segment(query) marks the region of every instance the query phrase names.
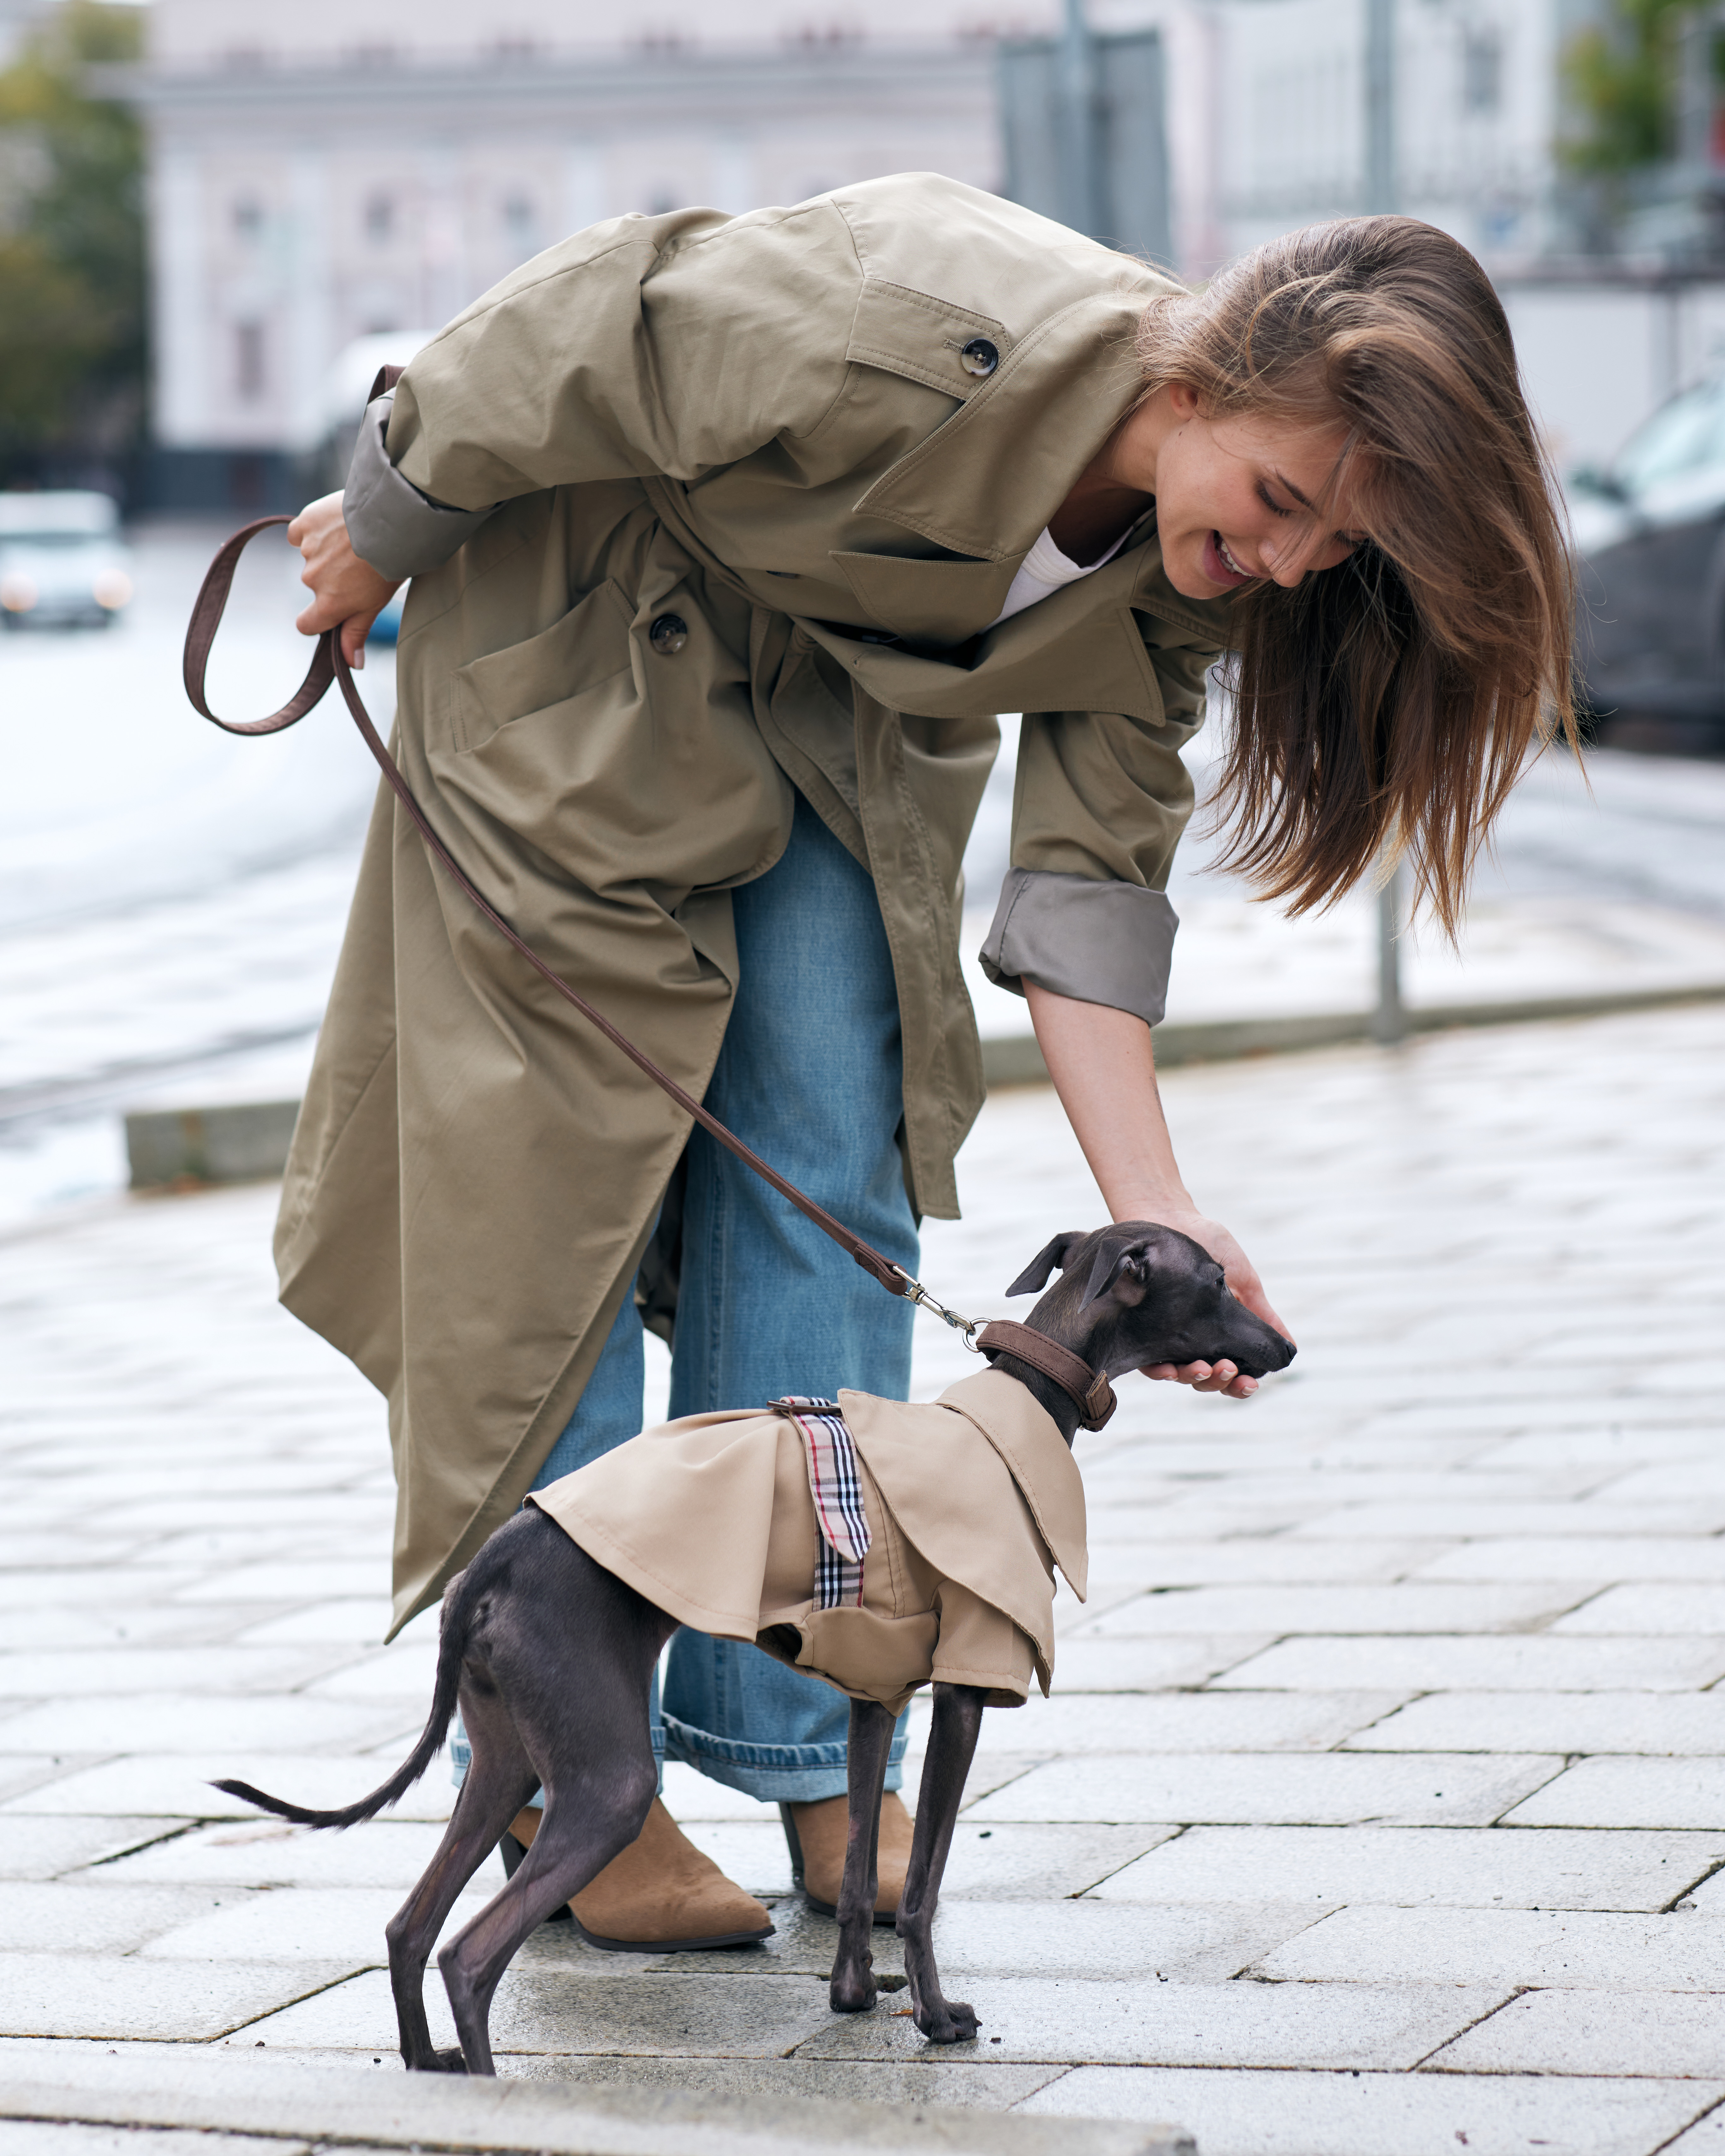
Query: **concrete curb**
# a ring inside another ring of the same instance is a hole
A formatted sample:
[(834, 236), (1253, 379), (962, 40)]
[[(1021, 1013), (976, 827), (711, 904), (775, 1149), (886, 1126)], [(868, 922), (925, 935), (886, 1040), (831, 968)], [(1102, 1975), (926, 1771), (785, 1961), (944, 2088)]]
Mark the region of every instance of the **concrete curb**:
[[(1180, 2128), (1048, 2116), (1024, 2117), (934, 2104), (911, 2107), (793, 2097), (748, 2097), (683, 2091), (623, 2090), (524, 2080), (470, 2080), (212, 2060), (172, 2072), (142, 2073), (135, 2061), (119, 2060), (111, 2071), (85, 2071), (75, 2082), (13, 2081), (0, 2088), (0, 2119), (191, 2130), (371, 2148), (486, 2153), (486, 2156), (1199, 2156), (1194, 2139)], [(79, 2062), (87, 2068), (108, 2069), (108, 2058)]]
[(181, 1183), (229, 1183), (277, 1178), (284, 1169), (300, 1104), (291, 1101), (127, 1114), (124, 1120), (131, 1187), (135, 1191)]
[[(1153, 1033), (1158, 1068), (1323, 1048), (1373, 1039), (1373, 1013), (1363, 1011), (1159, 1025)], [(1404, 1007), (1404, 1019), (1409, 1036), (1442, 1030), (1604, 1016), (1725, 1000), (1725, 983), (1693, 986), (1489, 1003)], [(984, 1039), (982, 1053), (985, 1082), (991, 1087), (1048, 1083), (1047, 1069), (1033, 1034)]]

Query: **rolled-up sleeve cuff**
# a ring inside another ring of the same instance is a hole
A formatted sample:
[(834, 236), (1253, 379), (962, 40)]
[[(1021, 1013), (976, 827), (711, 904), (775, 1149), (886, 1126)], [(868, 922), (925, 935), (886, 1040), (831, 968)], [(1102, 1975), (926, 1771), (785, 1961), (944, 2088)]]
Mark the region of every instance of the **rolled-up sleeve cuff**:
[(983, 972), (993, 983), (1022, 995), (1025, 980), (1070, 998), (1132, 1011), (1153, 1027), (1164, 1015), (1173, 942), (1179, 920), (1165, 893), (1119, 881), (1013, 868), (1004, 882), (999, 907), (980, 955)]
[(351, 461), (343, 495), (344, 518), (355, 552), (380, 574), (396, 582), (443, 566), (495, 511), (495, 507), (468, 511), (438, 503), (413, 486), (390, 461), (384, 442), (394, 398), (388, 392), (367, 406)]

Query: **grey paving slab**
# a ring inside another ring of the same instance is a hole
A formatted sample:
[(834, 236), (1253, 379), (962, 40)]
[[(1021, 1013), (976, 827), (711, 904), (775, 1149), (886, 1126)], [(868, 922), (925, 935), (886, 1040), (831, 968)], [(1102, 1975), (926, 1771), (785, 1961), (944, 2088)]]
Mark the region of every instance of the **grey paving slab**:
[[(286, 1892), (267, 1892), (247, 1896), (226, 1888), (227, 1901), (153, 1936), (140, 1949), (140, 1958), (203, 1961), (282, 1962), (343, 1960), (351, 1965), (386, 1961), (385, 1926), (404, 1897), (392, 1889), (305, 1887)], [(480, 1913), (491, 1896), (484, 1890), (463, 1893), (445, 1923), (444, 1933), (450, 1937)]]
[(1386, 1984), (1412, 1981), (1573, 1989), (1702, 1992), (1725, 1990), (1725, 1919), (1683, 1911), (1656, 1917), (1589, 1912), (1353, 1907), (1337, 1910), (1266, 1958), (1260, 1968), (1271, 1977), (1304, 1982)]
[(1357, 1688), (1442, 1690), (1616, 1691), (1683, 1691), (1705, 1687), (1725, 1675), (1725, 1638), (1700, 1640), (1558, 1637), (1539, 1634), (1504, 1636), (1292, 1640), (1278, 1642), (1212, 1680), (1219, 1686), (1317, 1690)]
[[(252, 1819), (191, 1830), (105, 1864), (88, 1876), (94, 1886), (162, 1883), (256, 1887), (372, 1887), (393, 1890), (402, 1899), (427, 1869), (443, 1837), (438, 1825), (381, 1819), (338, 1832), (321, 1832), (279, 1820)], [(8, 1842), (15, 1831), (81, 1828), (81, 1820), (8, 1820), (2, 1839)], [(475, 1889), (501, 1887), (504, 1878), (501, 1861), (493, 1856), (475, 1876)]]
[[(1535, 1581), (1577, 1580), (1605, 1585), (1625, 1582), (1680, 1581), (1725, 1583), (1725, 1539), (1694, 1534), (1655, 1536), (1601, 1535), (1540, 1536), (1505, 1536), (1449, 1548), (1425, 1564), (1416, 1576), (1425, 1580)], [(1706, 1623), (1694, 1629), (1709, 1632), (1720, 1628)], [(1621, 1629), (1635, 1632), (1649, 1628), (1629, 1624)]]
[[(720, 1982), (691, 1975), (649, 1975), (634, 1967), (624, 1975), (615, 1965), (634, 1958), (608, 1957), (612, 1966), (590, 1976), (562, 1969), (539, 1969), (519, 1961), (501, 1980), (490, 2020), (494, 2044), (500, 2051), (757, 2057), (783, 2057), (832, 2020), (824, 1980), (811, 1975), (734, 1974)], [(304, 2001), (259, 2025), (255, 2032), (272, 2050), (369, 2046), (379, 2051), (396, 2042), (396, 2020), (385, 1974), (378, 1969)], [(434, 2041), (444, 2046), (454, 2041), (446, 2001), (434, 1976), (425, 1996)]]
[(367, 1656), (311, 1681), (305, 1687), (308, 1698), (336, 1700), (410, 1699), (428, 1707), (434, 1690), (436, 1656), (435, 1643), (414, 1640)]
[(295, 1687), (322, 1672), (329, 1660), (301, 1650), (260, 1648), (142, 1646), (129, 1643), (93, 1648), (0, 1653), (0, 1698), (61, 1701), (95, 1695), (114, 1696), (130, 1691), (168, 1695), (195, 1687), (199, 1692), (278, 1692)]
[[(82, 1767), (0, 1804), (0, 1817), (15, 1814), (257, 1819), (255, 1810), (212, 1787), (216, 1778), (239, 1779), (311, 1808), (343, 1807), (386, 1779), (375, 1758), (241, 1749), (238, 1745), (223, 1751), (179, 1754), (140, 1752), (93, 1767)], [(393, 1808), (392, 1817), (422, 1820), (447, 1819), (454, 1794), (443, 1774), (434, 1768)]]
[(1580, 1760), (1507, 1816), (1512, 1824), (1532, 1826), (1560, 1825), (1590, 1827), (1725, 1828), (1725, 1758), (1601, 1758)]
[(601, 2057), (516, 2054), (500, 2063), (505, 2074), (593, 2087), (715, 2092), (735, 2096), (806, 2097), (920, 2108), (935, 2103), (1004, 2112), (1055, 2080), (1066, 2070), (1060, 2065), (955, 2064), (940, 2058), (919, 2059), (915, 2064), (791, 2059), (780, 2060)]
[(1142, 1755), (1107, 1760), (1057, 1761), (1034, 1768), (1000, 1791), (966, 1809), (965, 1818), (979, 1824), (1012, 1820), (1109, 1820), (1137, 1818), (1188, 1823), (1384, 1823), (1484, 1825), (1561, 1768), (1561, 1761), (1538, 1757), (1329, 1753)]
[(1725, 1860), (1725, 1835), (1366, 1826), (1336, 1829), (1298, 1826), (1196, 1827), (1112, 1875), (1091, 1892), (1091, 1899), (1115, 1902), (1215, 1904), (1277, 1898), (1327, 1907), (1343, 1904), (1599, 1909), (1652, 1912), (1667, 1907)]
[(1048, 1701), (1034, 1696), (1023, 1709), (984, 1716), (981, 1747), (1063, 1756), (1160, 1751), (1326, 1749), (1372, 1726), (1402, 1702), (1404, 1695), (1389, 1691), (1322, 1693), (1219, 1691), (1166, 1692), (1149, 1697), (1065, 1694), (1058, 1690)]
[(0, 1952), (129, 1953), (171, 1930), (221, 1908), (223, 1892), (231, 1906), (235, 1890), (138, 1885), (108, 1887), (74, 1883), (13, 1881), (0, 1883)]
[[(1500, 2002), (1501, 1992), (1451, 1985), (1360, 1986), (1240, 1982), (1204, 1985), (1146, 1982), (1142, 1976), (1101, 1981), (1058, 1979), (1045, 1982), (994, 1976), (967, 1984), (963, 1994), (983, 2024), (979, 2041), (1005, 2060), (1336, 2067), (1408, 2067)], [(914, 2056), (925, 2045), (906, 2012), (892, 2005), (889, 1999), (865, 2015), (836, 2017), (800, 2047), (799, 2056), (856, 2058)]]
[(1147, 1594), (1090, 1621), (1075, 1636), (1102, 1638), (1199, 1630), (1269, 1630), (1283, 1634), (1367, 1635), (1489, 1632), (1544, 1622), (1571, 1609), (1586, 1589), (1570, 1585), (1469, 1584), (1463, 1585), (1378, 1584), (1368, 1586), (1280, 1584), (1271, 1586), (1197, 1588)]
[(1269, 1583), (1367, 1584), (1395, 1581), (1426, 1571), (1447, 1545), (1435, 1538), (1393, 1541), (1352, 1538), (1324, 1541), (1261, 1536), (1171, 1542), (1157, 1537), (1153, 1517), (1146, 1517), (1141, 1539), (1122, 1517), (1124, 1509), (1097, 1506), (1089, 1522), (1088, 1539), (1097, 1561), (1117, 1568), (1116, 1552), (1130, 1553), (1132, 1562), (1158, 1585), (1192, 1586)]
[(178, 1832), (180, 1822), (160, 1818), (37, 1816), (14, 1815), (0, 1829), (0, 1879), (44, 1880), (90, 1865), (104, 1865), (126, 1851)]
[(1259, 1633), (1216, 1637), (1178, 1635), (1118, 1640), (1061, 1640), (1058, 1647), (1055, 1683), (1058, 1693), (1148, 1691), (1204, 1684), (1248, 1661), (1271, 1644), (1275, 1635)]
[(0, 1743), (24, 1750), (202, 1753), (222, 1743), (248, 1751), (274, 1743), (285, 1749), (322, 1746), (351, 1748), (383, 1742), (398, 1732), (410, 1739), (424, 1717), (403, 1715), (401, 1702), (357, 1702), (276, 1693), (263, 1697), (187, 1693), (110, 1693), (33, 1705), (0, 1724)]
[(1147, 2070), (1085, 2066), (1024, 2101), (1024, 2114), (1156, 2120), (1176, 2115), (1189, 2127), (1204, 2156), (1436, 2156), (1465, 2149), (1470, 2156), (1524, 2156), (1537, 2146), (1553, 2156), (1650, 2156), (1725, 2092), (1725, 2084), (1594, 2079), (1572, 2082), (1495, 2076)]
[[(136, 2130), (119, 2126), (8, 2119), (3, 2130), (7, 2156), (140, 2156), (140, 2135)], [(147, 2156), (295, 2156), (295, 2143), (273, 2137), (158, 2129), (149, 2133)]]
[(1677, 1635), (1725, 1634), (1725, 1584), (1658, 1581), (1609, 1587), (1553, 1625), (1554, 1634)]
[(1553, 1753), (1725, 1754), (1725, 1694), (1712, 1692), (1655, 1693), (1645, 1691), (1553, 1692), (1468, 1691), (1429, 1694), (1392, 1712), (1343, 1743), (1348, 1748), (1477, 1752), (1520, 1744)]
[(1619, 1989), (1608, 1993), (1563, 1989), (1537, 1990), (1511, 1999), (1489, 2018), (1474, 2025), (1425, 2062), (1429, 2070), (1518, 2074), (1638, 2076), (1725, 2079), (1725, 2015), (1715, 1994)]
[(349, 1975), (353, 1964), (331, 1959), (292, 1964), (223, 1962), (141, 1963), (134, 1957), (56, 1953), (0, 1953), (0, 1995), (5, 1999), (5, 2033), (126, 2041), (136, 2038), (208, 2040), (252, 2021)]
[(1307, 1517), (1288, 1530), (1289, 1538), (1387, 1540), (1421, 1536), (1470, 1541), (1476, 1538), (1543, 1541), (1552, 1538), (1692, 1538), (1699, 1542), (1725, 1529), (1725, 1496), (1686, 1503), (1676, 1499), (1660, 1503), (1610, 1502), (1589, 1498), (1557, 1503), (1435, 1501), (1422, 1504), (1368, 1502)]
[(956, 1831), (941, 1890), (943, 1905), (961, 1899), (1005, 1900), (1045, 1902), (1083, 1893), (1175, 1832), (1174, 1827), (1141, 1824), (1019, 1824), (977, 1827), (966, 1821)]
[[(332, 1561), (263, 1563), (218, 1570), (177, 1590), (175, 1599), (187, 1602), (217, 1600), (227, 1603), (306, 1603), (326, 1597), (362, 1597), (376, 1590), (382, 1568), (377, 1560)], [(306, 1481), (327, 1471), (312, 1466), (307, 1471)]]
[[(235, 1639), (248, 1644), (286, 1644), (329, 1641), (367, 1647), (380, 1646), (389, 1624), (391, 1611), (388, 1594), (336, 1596), (267, 1619), (253, 1619), (236, 1631)], [(415, 1628), (401, 1635), (406, 1640)]]

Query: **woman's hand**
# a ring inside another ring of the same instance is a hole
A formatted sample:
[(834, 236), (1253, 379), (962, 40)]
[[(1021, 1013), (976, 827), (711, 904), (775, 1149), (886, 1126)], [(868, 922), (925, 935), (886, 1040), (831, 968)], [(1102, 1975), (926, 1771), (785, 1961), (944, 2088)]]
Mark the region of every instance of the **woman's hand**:
[(362, 667), (366, 639), (375, 620), (399, 586), (380, 575), (353, 552), (344, 519), (342, 494), (337, 490), (306, 506), (286, 528), (289, 542), (301, 552), (304, 562), (300, 581), (313, 592), (313, 602), (298, 616), (295, 625), (301, 634), (312, 637), (339, 628), (342, 651), (351, 668)]
[[(1242, 1303), (1291, 1340), (1292, 1335), (1269, 1303), (1257, 1273), (1230, 1231), (1198, 1212), (1179, 1176), (1157, 1090), (1150, 1028), (1133, 1014), (1070, 999), (1027, 982), (1025, 990), (1037, 1038), (1061, 1101), (1114, 1219), (1148, 1219), (1190, 1235), (1224, 1266), (1228, 1286)], [(1143, 1374), (1241, 1399), (1256, 1391), (1258, 1381), (1227, 1362), (1149, 1366)]]
[[(1270, 1304), (1255, 1270), (1231, 1233), (1224, 1226), (1193, 1210), (1164, 1209), (1149, 1216), (1198, 1241), (1224, 1267), (1228, 1286), (1237, 1299), (1285, 1337), (1292, 1338), (1289, 1328)], [(1144, 1367), (1142, 1373), (1151, 1378), (1188, 1383), (1198, 1391), (1220, 1393), (1230, 1398), (1245, 1398), (1257, 1389), (1258, 1380), (1239, 1373), (1231, 1362), (1224, 1361), (1213, 1367), (1204, 1362), (1178, 1366), (1166, 1363)]]

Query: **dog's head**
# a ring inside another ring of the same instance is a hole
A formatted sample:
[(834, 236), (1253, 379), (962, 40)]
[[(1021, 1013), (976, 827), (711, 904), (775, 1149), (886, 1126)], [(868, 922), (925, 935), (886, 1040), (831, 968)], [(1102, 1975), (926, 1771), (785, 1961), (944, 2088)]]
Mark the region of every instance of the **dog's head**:
[(1291, 1342), (1245, 1306), (1226, 1286), (1223, 1267), (1195, 1240), (1176, 1230), (1149, 1222), (1124, 1222), (1090, 1232), (1070, 1232), (1055, 1237), (1006, 1291), (1011, 1296), (1042, 1290), (1056, 1268), (1062, 1276), (1033, 1308), (1028, 1322), (1112, 1377), (1148, 1364), (1232, 1362), (1241, 1373), (1255, 1378), (1286, 1368), (1296, 1352)]

